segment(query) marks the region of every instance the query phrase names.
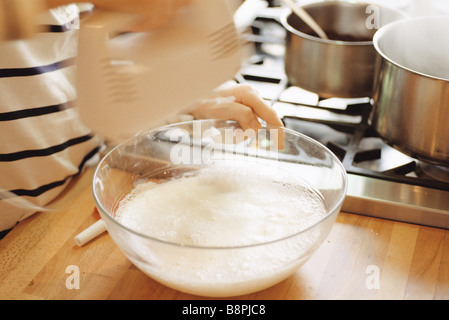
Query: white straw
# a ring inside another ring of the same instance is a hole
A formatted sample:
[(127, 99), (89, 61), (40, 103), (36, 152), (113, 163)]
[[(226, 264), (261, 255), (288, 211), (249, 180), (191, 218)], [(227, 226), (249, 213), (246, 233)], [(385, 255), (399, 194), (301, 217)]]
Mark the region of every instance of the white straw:
[(77, 235), (74, 239), (75, 243), (79, 246), (82, 246), (99, 235), (106, 231), (106, 229), (103, 219), (102, 221), (101, 219), (96, 222)]

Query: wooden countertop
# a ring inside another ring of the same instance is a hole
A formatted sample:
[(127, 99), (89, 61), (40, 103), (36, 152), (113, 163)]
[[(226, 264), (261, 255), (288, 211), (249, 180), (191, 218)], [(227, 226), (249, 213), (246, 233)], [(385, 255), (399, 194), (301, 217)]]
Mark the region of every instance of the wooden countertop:
[[(83, 247), (75, 246), (73, 237), (96, 220), (95, 207), (91, 192), (92, 169), (87, 169), (54, 204), (58, 211), (39, 213), (22, 222), (0, 241), (0, 299), (205, 299), (170, 289), (154, 281), (132, 265), (116, 246), (107, 232)], [(449, 299), (449, 231), (350, 214), (341, 212), (329, 236), (308, 262), (291, 277), (268, 289), (255, 293), (237, 297), (232, 299), (263, 299), (282, 300), (301, 299)], [(72, 265), (80, 271), (79, 289), (69, 288), (70, 278), (73, 274)]]

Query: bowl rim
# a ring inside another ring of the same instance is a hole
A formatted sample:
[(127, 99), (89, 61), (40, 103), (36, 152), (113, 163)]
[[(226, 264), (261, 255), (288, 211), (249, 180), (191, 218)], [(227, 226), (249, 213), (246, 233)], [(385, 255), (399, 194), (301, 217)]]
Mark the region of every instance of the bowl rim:
[[(148, 130), (141, 132), (113, 147), (99, 162), (95, 170), (91, 184), (93, 197), (101, 217), (106, 216), (107, 219), (120, 228), (125, 230), (139, 237), (166, 245), (193, 249), (210, 250), (222, 250), (250, 248), (268, 245), (286, 240), (307, 232), (336, 214), (340, 211), (346, 196), (348, 187), (348, 174), (342, 163), (334, 153), (320, 142), (294, 130), (283, 127), (279, 127), (270, 125), (270, 128), (279, 128), (299, 137), (304, 140), (323, 149), (327, 154), (333, 158), (334, 162), (340, 169), (342, 177), (343, 188), (342, 195), (335, 205), (329, 209), (325, 217), (306, 228), (292, 234), (271, 240), (252, 244), (229, 246), (206, 246), (186, 244), (161, 239), (141, 233), (122, 224), (108, 213), (98, 199), (95, 192), (95, 181), (102, 164), (104, 163), (110, 154), (127, 143), (135, 139), (144, 135), (149, 135), (154, 132), (169, 128), (196, 122), (219, 122), (238, 123), (237, 121), (230, 121), (215, 119), (203, 119), (199, 120), (192, 120), (175, 123)], [(267, 128), (263, 124), (262, 129)], [(107, 222), (105, 224), (107, 229)]]

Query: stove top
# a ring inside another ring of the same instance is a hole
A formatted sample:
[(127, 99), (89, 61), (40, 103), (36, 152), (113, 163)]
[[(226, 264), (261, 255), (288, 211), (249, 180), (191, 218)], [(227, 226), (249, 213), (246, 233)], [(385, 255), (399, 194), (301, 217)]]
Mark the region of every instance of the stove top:
[(327, 146), (341, 161), (348, 173), (348, 194), (341, 210), (346, 212), (411, 223), (449, 229), (449, 180), (439, 180), (440, 174), (432, 175), (432, 170), (449, 174), (449, 169), (445, 172), (438, 167), (428, 166), (398, 151), (384, 142), (369, 125), (369, 117), (371, 106), (369, 98), (349, 99), (336, 98), (322, 99), (316, 94), (290, 85), (284, 71), (283, 59), (285, 31), (278, 21), (279, 11), (268, 8), (254, 20), (250, 32), (244, 34), (244, 38), (248, 41), (251, 52), (247, 62), (236, 77), (236, 82), (252, 84), (261, 95), (277, 112), (287, 127), (307, 135)]

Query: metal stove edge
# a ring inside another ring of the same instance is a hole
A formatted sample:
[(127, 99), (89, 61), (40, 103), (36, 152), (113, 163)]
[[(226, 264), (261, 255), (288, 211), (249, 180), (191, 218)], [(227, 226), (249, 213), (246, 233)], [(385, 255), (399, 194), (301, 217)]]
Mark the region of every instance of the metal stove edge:
[(348, 188), (346, 197), (342, 207), (341, 211), (361, 215), (390, 220), (446, 229), (449, 229), (449, 191), (434, 189), (413, 185), (378, 179), (352, 174), (348, 174)]

